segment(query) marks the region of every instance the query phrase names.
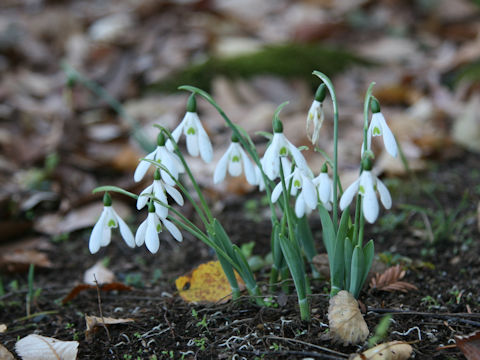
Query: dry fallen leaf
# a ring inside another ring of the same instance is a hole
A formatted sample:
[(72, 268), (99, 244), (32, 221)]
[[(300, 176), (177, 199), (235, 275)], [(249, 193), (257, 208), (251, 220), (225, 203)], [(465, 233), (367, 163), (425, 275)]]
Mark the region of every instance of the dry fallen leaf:
[[(77, 297), (79, 293), (85, 290), (92, 289), (96, 289), (97, 285), (82, 284), (78, 284), (80, 285), (76, 285), (62, 301), (62, 304), (65, 304), (70, 301)], [(104, 284), (99, 287), (101, 291), (129, 291), (133, 289), (131, 287), (117, 282), (113, 282), (115, 283)]]
[(353, 355), (350, 358), (350, 360), (403, 360), (408, 359), (411, 355), (412, 351), (412, 347), (408, 344), (404, 342), (400, 341), (390, 341), (392, 342), (384, 343), (380, 344), (359, 354)]
[(77, 357), (79, 343), (76, 341), (62, 341), (54, 338), (31, 334), (19, 340), (15, 346), (15, 350), (20, 357), (24, 360), (75, 360)]
[(329, 300), (329, 305), (328, 314), (330, 333), (333, 341), (341, 343), (345, 346), (352, 344), (357, 344), (365, 340), (369, 333), (367, 325), (359, 309), (358, 302), (349, 292), (343, 290)]
[(414, 285), (404, 281), (400, 281), (405, 275), (405, 270), (403, 270), (399, 264), (386, 270), (381, 274), (377, 273), (370, 281), (370, 288), (378, 290), (391, 292), (396, 291), (400, 291), (406, 293), (411, 290), (418, 290), (418, 288)]
[[(7, 325), (5, 324), (0, 324), (0, 333), (4, 333), (7, 329)], [(0, 358), (1, 360), (1, 356)]]
[(29, 268), (30, 264), (34, 264), (35, 266), (47, 268), (51, 268), (52, 264), (48, 258), (46, 254), (33, 249), (16, 249), (13, 251), (0, 254), (0, 270), (4, 269), (9, 272), (21, 272), (25, 271)]
[[(228, 281), (219, 262), (220, 261), (211, 261), (200, 265), (191, 272), (183, 276), (178, 277), (175, 282), (178, 291), (181, 297), (188, 302), (205, 302), (222, 303), (228, 301), (231, 297), (231, 289)], [(241, 288), (245, 286), (240, 277), (236, 274), (237, 280)]]
[(15, 359), (11, 352), (2, 345), (0, 343), (0, 360), (13, 360)]
[(480, 360), (480, 331), (478, 331), (466, 336), (455, 336), (455, 341), (457, 346), (462, 352), (468, 360)]
[(114, 282), (115, 278), (114, 273), (105, 267), (101, 262), (97, 262), (94, 266), (90, 268), (85, 271), (83, 280), (85, 284), (96, 285), (96, 281), (99, 285), (101, 284), (110, 283)]
[(88, 341), (90, 340), (93, 333), (100, 327), (106, 325), (123, 324), (136, 321), (131, 318), (124, 318), (126, 319), (119, 318), (117, 319), (109, 317), (101, 317), (91, 316), (85, 315), (86, 324), (86, 328), (85, 335)]

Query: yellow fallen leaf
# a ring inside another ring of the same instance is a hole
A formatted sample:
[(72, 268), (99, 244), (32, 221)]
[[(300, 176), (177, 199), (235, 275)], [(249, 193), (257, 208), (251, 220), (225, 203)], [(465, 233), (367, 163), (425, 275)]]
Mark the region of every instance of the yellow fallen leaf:
[[(211, 261), (200, 265), (195, 269), (186, 275), (178, 277), (175, 282), (178, 292), (183, 299), (188, 302), (205, 302), (222, 303), (228, 301), (231, 297), (231, 288), (226, 276), (219, 262), (220, 261)], [(236, 272), (235, 274), (241, 291), (244, 287), (244, 283)]]

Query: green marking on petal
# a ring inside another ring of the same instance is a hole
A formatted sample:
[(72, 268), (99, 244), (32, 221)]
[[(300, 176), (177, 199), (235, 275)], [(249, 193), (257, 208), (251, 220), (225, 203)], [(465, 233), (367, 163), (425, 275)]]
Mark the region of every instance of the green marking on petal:
[(314, 119), (313, 118), (313, 113), (309, 113), (308, 115), (310, 120)]
[(286, 147), (282, 147), (279, 152), (280, 155), (282, 156), (286, 156), (287, 154), (287, 149)]
[(156, 227), (156, 231), (159, 232), (161, 232), (162, 228), (161, 224), (158, 224)]
[(365, 195), (365, 190), (363, 186), (360, 185), (359, 188), (359, 193), (363, 195), (364, 193)]
[(116, 227), (117, 225), (115, 221), (116, 220), (110, 219), (107, 224), (108, 227)]
[(301, 184), (299, 180), (295, 180), (293, 184), (294, 186), (294, 187), (298, 188), (301, 187)]
[(376, 135), (381, 135), (381, 131), (378, 127), (374, 127), (373, 132), (374, 137)]
[(195, 135), (196, 132), (194, 128), (192, 127), (191, 127), (187, 129), (187, 134), (190, 135)]
[(238, 162), (240, 161), (240, 157), (236, 155), (232, 157), (231, 161), (234, 162)]

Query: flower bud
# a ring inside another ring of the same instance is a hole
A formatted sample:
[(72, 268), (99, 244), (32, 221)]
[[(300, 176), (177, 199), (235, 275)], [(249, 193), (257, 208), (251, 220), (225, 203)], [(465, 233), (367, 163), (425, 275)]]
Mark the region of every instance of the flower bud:
[(239, 141), (239, 140), (236, 134), (232, 134), (231, 138), (231, 142), (236, 143), (240, 142)]
[(196, 99), (194, 94), (192, 93), (188, 99), (187, 104), (187, 112), (196, 112), (196, 107), (197, 109), (196, 103)]
[(281, 121), (277, 118), (274, 118), (273, 123), (273, 129), (275, 133), (283, 133), (283, 125)]
[(160, 131), (160, 132), (157, 137), (157, 145), (160, 146), (164, 146), (166, 142), (165, 135), (163, 131)]
[(105, 192), (103, 199), (103, 202), (104, 206), (110, 206), (112, 205), (112, 201), (110, 196), (108, 192)]
[(326, 87), (323, 83), (319, 85), (315, 94), (315, 100), (319, 102), (323, 102), (326, 96)]
[(362, 161), (362, 166), (363, 170), (370, 171), (372, 170), (373, 164), (373, 163), (370, 157), (365, 157)]
[(380, 111), (380, 105), (377, 99), (373, 97), (372, 98), (371, 103), (371, 107), (372, 113), (379, 113)]

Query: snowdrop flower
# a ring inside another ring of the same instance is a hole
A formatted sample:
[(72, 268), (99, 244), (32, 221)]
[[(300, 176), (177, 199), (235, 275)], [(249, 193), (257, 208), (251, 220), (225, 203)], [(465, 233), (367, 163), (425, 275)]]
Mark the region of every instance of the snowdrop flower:
[[(382, 113), (380, 111), (380, 106), (377, 100), (373, 98), (371, 107), (372, 109), (372, 118), (369, 127), (367, 131), (367, 149), (371, 151), (371, 146), (372, 136), (383, 136), (384, 145), (387, 151), (391, 156), (396, 157), (397, 155), (397, 144), (394, 136), (392, 132), (389, 128)], [(363, 144), (362, 146), (362, 156), (363, 154)]]
[[(201, 158), (207, 163), (211, 161), (213, 157), (213, 152), (212, 145), (208, 136), (202, 125), (196, 112), (196, 101), (193, 93), (189, 98), (187, 106), (187, 111), (182, 121), (172, 133), (173, 138), (177, 143), (182, 133), (184, 133), (186, 137), (186, 144), (187, 150), (190, 155), (195, 157), (200, 154)], [(171, 149), (173, 149), (173, 143), (169, 140), (166, 145)]]
[[(179, 191), (172, 186), (166, 183), (163, 183), (161, 179), (160, 171), (161, 170), (157, 169), (154, 175), (154, 179), (153, 183), (142, 191), (138, 197), (136, 206), (138, 210), (141, 210), (147, 203), (150, 197), (154, 197), (163, 203), (168, 204), (166, 193), (170, 195), (178, 205), (183, 206), (184, 202), (183, 198)], [(156, 202), (154, 204), (156, 215), (161, 218), (166, 218), (168, 215), (168, 208)]]
[[(259, 191), (263, 191), (265, 188), (264, 178), (263, 177), (259, 167), (255, 164), (254, 167), (256, 182), (254, 185), (258, 185), (259, 187)], [(287, 157), (281, 157), (280, 159), (284, 176), (284, 177), (288, 177), (291, 174), (292, 170), (292, 164), (288, 159)], [(264, 162), (264, 158), (260, 159), (260, 161), (262, 168), (264, 168), (263, 164)]]
[(371, 172), (371, 163), (368, 159), (359, 178), (346, 189), (340, 200), (340, 208), (342, 211), (350, 204), (357, 193), (363, 197), (362, 205), (362, 209), (365, 219), (370, 223), (374, 223), (378, 217), (379, 211), (379, 206), (376, 194), (376, 190), (379, 193), (381, 202), (386, 209), (391, 209), (392, 201), (388, 188)]
[(321, 173), (315, 178), (312, 181), (316, 188), (320, 201), (327, 210), (328, 211), (332, 211), (333, 197), (333, 182), (330, 178), (328, 174), (328, 169), (326, 163), (322, 167)]
[(159, 218), (156, 212), (155, 207), (152, 201), (150, 201), (149, 206), (149, 212), (146, 220), (142, 222), (137, 230), (135, 237), (135, 244), (138, 246), (145, 244), (148, 250), (152, 253), (156, 253), (159, 248), (159, 238), (158, 234), (163, 230), (162, 224), (170, 233), (177, 241), (181, 242), (183, 239), (182, 235), (178, 228), (173, 223), (168, 220), (164, 218)]
[[(324, 113), (322, 103), (325, 98), (326, 92), (326, 88), (325, 84), (321, 84), (318, 88), (316, 92), (314, 100), (309, 110), (307, 117), (307, 122), (306, 127), (307, 135), (312, 144), (316, 144), (318, 139), (320, 130), (322, 126), (324, 119)], [(313, 131), (311, 136), (309, 130), (312, 124), (313, 121)]]
[[(291, 186), (290, 195), (295, 196), (298, 194), (295, 205), (295, 212), (297, 217), (300, 218), (305, 214), (316, 208), (317, 204), (317, 196), (315, 187), (309, 174), (308, 174), (302, 169), (296, 166), (293, 172), (285, 178), (286, 187), (288, 188), (291, 180), (293, 185)], [(276, 202), (283, 191), (282, 183), (280, 182), (274, 189), (271, 196), (271, 201)]]
[(274, 134), (271, 142), (264, 154), (262, 163), (264, 172), (270, 180), (273, 180), (279, 176), (280, 170), (280, 158), (286, 156), (290, 153), (296, 165), (310, 175), (311, 175), (311, 170), (309, 169), (305, 159), (299, 150), (287, 139), (283, 133), (283, 126), (280, 120), (276, 119), (274, 122)]
[(227, 150), (218, 163), (214, 173), (214, 183), (217, 184), (224, 180), (227, 170), (231, 176), (239, 176), (242, 171), (242, 165), (247, 181), (252, 185), (256, 185), (257, 181), (256, 180), (255, 170), (249, 158), (238, 142), (238, 138), (233, 134), (231, 143)]
[(127, 224), (121, 219), (117, 212), (113, 209), (110, 195), (106, 192), (103, 199), (104, 208), (99, 218), (92, 231), (89, 241), (89, 249), (92, 254), (96, 253), (102, 247), (109, 245), (111, 238), (111, 229), (119, 227), (121, 235), (129, 247), (135, 247), (135, 243), (133, 235)]
[[(173, 186), (178, 178), (179, 174), (184, 172), (184, 168), (178, 156), (165, 146), (165, 135), (161, 131), (157, 138), (157, 146), (155, 150), (147, 155), (145, 159), (158, 161), (170, 172), (171, 177), (166, 170), (160, 169), (161, 176), (165, 183)], [(141, 160), (136, 169), (134, 175), (134, 181), (137, 182), (141, 181), (145, 175), (151, 164), (149, 161)]]

